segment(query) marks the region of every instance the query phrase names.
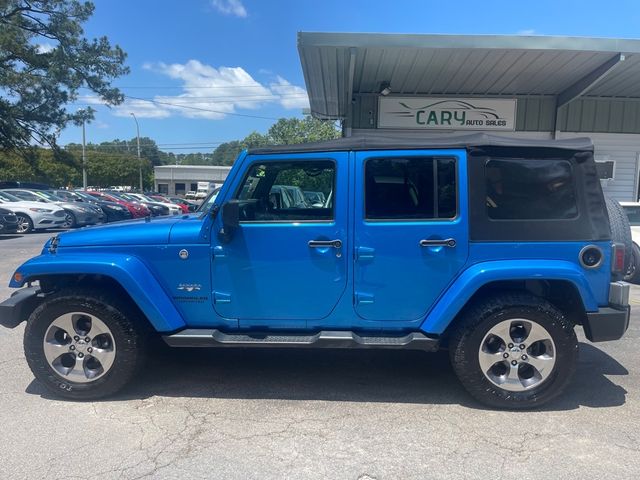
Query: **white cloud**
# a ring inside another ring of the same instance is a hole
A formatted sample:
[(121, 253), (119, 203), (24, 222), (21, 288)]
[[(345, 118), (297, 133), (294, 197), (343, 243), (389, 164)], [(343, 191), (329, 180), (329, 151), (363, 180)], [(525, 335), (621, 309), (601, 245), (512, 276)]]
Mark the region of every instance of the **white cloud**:
[[(168, 108), (162, 106), (146, 100), (130, 99), (127, 98), (122, 104), (109, 107), (115, 116), (123, 117), (127, 117), (134, 113), (137, 117), (144, 118), (156, 118), (158, 119), (170, 117), (171, 113)], [(77, 101), (91, 105), (99, 105), (108, 106), (100, 97), (91, 95), (79, 96)]]
[(246, 9), (240, 0), (212, 0), (211, 2), (214, 7), (220, 12), (227, 15), (231, 15), (236, 16), (242, 18), (246, 18), (248, 14)]
[(287, 109), (300, 109), (309, 107), (309, 102), (306, 90), (301, 87), (292, 84), (285, 79), (277, 75), (277, 81), (270, 84), (271, 91), (278, 96), (280, 104)]
[(146, 64), (142, 67), (183, 82), (181, 94), (175, 95), (159, 95), (154, 97), (155, 105), (163, 110), (163, 114), (174, 113), (190, 118), (224, 119), (228, 113), (234, 113), (239, 109), (255, 110), (269, 104), (278, 103), (285, 108), (292, 109), (308, 107), (308, 101), (305, 89), (292, 84), (278, 75), (275, 82), (265, 85), (257, 81), (242, 67), (229, 67), (223, 66), (216, 68), (202, 63), (197, 60), (190, 60), (184, 64)]
[(535, 29), (522, 29), (524, 30), (520, 30), (515, 34), (518, 35), (525, 36), (529, 36), (536, 35), (537, 33)]

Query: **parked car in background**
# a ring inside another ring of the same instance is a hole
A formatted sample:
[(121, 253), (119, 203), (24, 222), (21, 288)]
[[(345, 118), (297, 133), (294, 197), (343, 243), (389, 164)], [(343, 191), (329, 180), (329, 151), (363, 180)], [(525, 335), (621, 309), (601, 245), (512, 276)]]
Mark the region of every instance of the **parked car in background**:
[(129, 193), (117, 192), (107, 192), (114, 196), (130, 202), (137, 203), (146, 207), (149, 211), (151, 215), (155, 217), (160, 216), (169, 215), (170, 211), (169, 207), (163, 204), (156, 202), (146, 201), (134, 195)]
[(630, 227), (632, 244), (631, 261), (625, 280), (638, 284), (640, 281), (640, 202), (620, 202), (629, 222)]
[(187, 199), (194, 200), (196, 199), (196, 192), (194, 191), (187, 191), (185, 195), (186, 200)]
[(88, 191), (85, 193), (95, 198), (110, 202), (116, 203), (123, 206), (128, 209), (132, 216), (132, 218), (143, 218), (152, 214), (147, 207), (137, 202), (133, 202), (108, 193), (95, 191)]
[(41, 190), (8, 189), (3, 190), (21, 199), (29, 201), (39, 202), (47, 204), (54, 204), (64, 209), (65, 213), (65, 221), (63, 225), (64, 228), (72, 228), (89, 225), (93, 225), (100, 222), (100, 220), (104, 215), (101, 209), (89, 205), (85, 206), (79, 205), (71, 202), (67, 202), (51, 193), (47, 191)]
[(65, 210), (58, 206), (53, 204), (46, 204), (39, 202), (24, 201), (4, 191), (0, 191), (0, 206), (9, 210), (16, 214), (18, 224), (17, 233), (23, 234), (31, 232), (35, 230), (41, 230), (51, 228), (61, 228), (65, 221)]
[(183, 213), (181, 207), (170, 202), (161, 202), (152, 198), (147, 195), (136, 193), (127, 193), (128, 196), (133, 197), (137, 199), (141, 202), (145, 204), (150, 204), (157, 205), (168, 208), (170, 215), (175, 215)]
[(17, 217), (14, 212), (8, 209), (0, 207), (0, 234), (7, 234), (16, 233), (18, 229), (18, 224)]
[(166, 204), (172, 204), (177, 206), (181, 209), (182, 213), (189, 213), (189, 209), (186, 203), (185, 204), (174, 202), (163, 196), (158, 194), (150, 194), (147, 196), (155, 201)]
[(194, 212), (198, 209), (198, 205), (196, 202), (190, 201), (189, 200), (178, 197), (171, 196), (166, 198), (177, 204), (186, 206), (189, 212)]
[(94, 197), (84, 192), (78, 191), (58, 190), (54, 190), (55, 194), (69, 202), (76, 202), (87, 203), (99, 207), (104, 214), (103, 221), (106, 223), (117, 221), (127, 220), (133, 218), (131, 212), (124, 206), (117, 203)]

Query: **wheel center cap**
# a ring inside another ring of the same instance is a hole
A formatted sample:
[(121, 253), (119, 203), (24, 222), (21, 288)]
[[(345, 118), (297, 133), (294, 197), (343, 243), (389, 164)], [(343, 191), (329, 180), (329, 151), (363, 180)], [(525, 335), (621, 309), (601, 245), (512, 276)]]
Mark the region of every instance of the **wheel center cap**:
[(82, 339), (75, 342), (76, 351), (84, 353), (86, 350), (88, 346), (87, 342), (86, 342)]

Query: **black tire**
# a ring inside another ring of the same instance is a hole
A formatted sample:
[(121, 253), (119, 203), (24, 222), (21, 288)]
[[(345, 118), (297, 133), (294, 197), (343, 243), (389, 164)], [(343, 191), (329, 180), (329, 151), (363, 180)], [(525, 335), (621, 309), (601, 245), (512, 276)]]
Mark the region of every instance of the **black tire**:
[(76, 227), (77, 225), (77, 220), (75, 216), (72, 212), (66, 212), (65, 210), (65, 223), (61, 227), (71, 229)]
[[(88, 400), (101, 398), (114, 394), (128, 383), (141, 365), (145, 355), (148, 329), (144, 319), (138, 317), (137, 311), (114, 297), (89, 289), (78, 288), (60, 291), (47, 298), (32, 314), (27, 323), (24, 336), (24, 349), (27, 362), (37, 380), (51, 392), (57, 396), (75, 400)], [(47, 331), (54, 320), (62, 315), (72, 312), (82, 312), (99, 318), (109, 329), (115, 344), (115, 358), (112, 365), (102, 376), (86, 383), (69, 381), (53, 368), (45, 356), (43, 344)]]
[(617, 243), (621, 243), (625, 245), (624, 273), (629, 269), (632, 257), (633, 245), (632, 236), (628, 218), (621, 205), (616, 201), (610, 198), (606, 198), (607, 211), (611, 230), (612, 240)]
[[(28, 215), (21, 213), (17, 213), (16, 215), (19, 227), (17, 233), (22, 234), (27, 234), (33, 232), (34, 226), (32, 219)], [(26, 228), (20, 232), (21, 226), (26, 226)]]
[(636, 284), (640, 284), (640, 249), (637, 244), (633, 243), (632, 247), (632, 251), (631, 260), (629, 266), (625, 275), (624, 280)]
[[(561, 393), (573, 374), (578, 352), (578, 345), (573, 326), (558, 309), (545, 300), (525, 293), (514, 293), (495, 296), (479, 302), (465, 310), (462, 314), (450, 339), (450, 358), (455, 372), (465, 389), (480, 402), (493, 408), (508, 409), (528, 409), (540, 406), (550, 401)], [(489, 380), (480, 366), (479, 353), (483, 340), (490, 330), (501, 322), (511, 319), (523, 319), (529, 322), (534, 322), (543, 327), (550, 335), (555, 347), (555, 364), (546, 378), (538, 384), (523, 391), (514, 392), (502, 388)]]

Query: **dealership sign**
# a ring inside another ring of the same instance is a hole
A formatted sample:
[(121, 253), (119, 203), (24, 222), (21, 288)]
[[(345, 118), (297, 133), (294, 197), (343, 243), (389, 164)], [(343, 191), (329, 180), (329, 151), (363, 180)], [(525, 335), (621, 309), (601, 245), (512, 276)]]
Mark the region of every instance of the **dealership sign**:
[(380, 96), (378, 110), (378, 128), (415, 129), (481, 130), (515, 130), (516, 108), (516, 99), (443, 98), (437, 97), (390, 97)]

